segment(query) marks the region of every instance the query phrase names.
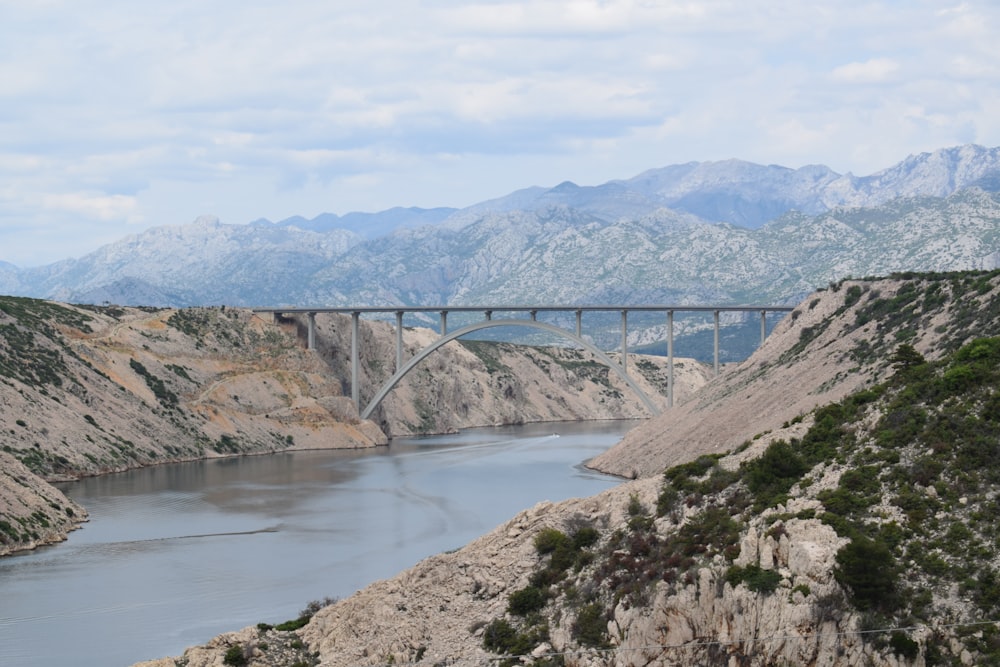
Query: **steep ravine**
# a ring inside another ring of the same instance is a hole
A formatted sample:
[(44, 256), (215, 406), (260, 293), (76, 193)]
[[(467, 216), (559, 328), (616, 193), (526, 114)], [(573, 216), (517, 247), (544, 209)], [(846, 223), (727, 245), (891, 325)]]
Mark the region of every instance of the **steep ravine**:
[[(963, 273), (845, 282), (807, 298), (758, 354), (703, 388), (683, 407), (646, 422), (602, 459), (644, 476), (591, 498), (537, 505), (456, 552), (439, 555), (303, 618), (300, 630), (254, 627), (223, 635), (176, 658), (143, 663), (145, 667), (245, 664), (253, 666), (429, 664), (652, 665), (725, 664), (756, 665), (989, 665), (998, 659), (995, 619), (999, 556), (991, 517), (999, 487), (994, 438), (1000, 436), (1000, 339), (975, 340), (1000, 328), (1000, 274)], [(298, 653), (279, 658), (270, 645), (298, 645)]]
[[(361, 421), (350, 397), (350, 318), (319, 315), (317, 351), (306, 351), (304, 323), (290, 319), (277, 323), (240, 308), (152, 309), (74, 306), (5, 296), (0, 303), (0, 555), (58, 541), (87, 515), (47, 482), (183, 460), (303, 449), (372, 447), (387, 444), (388, 437), (419, 432), (446, 432), (473, 426), (553, 420), (643, 418), (649, 415), (625, 384), (587, 354), (569, 349), (450, 343), (423, 362), (390, 395), (372, 421)], [(362, 321), (362, 392), (366, 400), (389, 374), (395, 359), (395, 334), (388, 324)], [(666, 380), (663, 359), (634, 357), (633, 376), (651, 396), (660, 396)], [(678, 360), (675, 393), (682, 398), (706, 381), (709, 371), (696, 361)], [(407, 328), (404, 338), (408, 356), (433, 339), (433, 331)]]

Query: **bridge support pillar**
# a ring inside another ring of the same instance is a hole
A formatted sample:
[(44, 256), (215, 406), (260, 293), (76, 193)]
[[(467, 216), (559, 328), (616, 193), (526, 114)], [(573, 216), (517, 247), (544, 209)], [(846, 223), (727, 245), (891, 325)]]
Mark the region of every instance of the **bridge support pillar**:
[(627, 373), (627, 310), (621, 310), (621, 363), (623, 370)]
[[(628, 310), (667, 312), (668, 338), (667, 344), (668, 370), (667, 400), (670, 407), (674, 406), (675, 365), (674, 352), (675, 312), (699, 312), (701, 317), (713, 311), (714, 323), (714, 373), (717, 377), (721, 372), (720, 349), (720, 312), (740, 311), (748, 318), (755, 311), (760, 313), (760, 345), (767, 341), (767, 312), (795, 312), (791, 306), (656, 306), (623, 304), (606, 306), (541, 306), (537, 305), (464, 307), (443, 305), (407, 308), (402, 306), (325, 308), (319, 307), (280, 309), (254, 309), (254, 314), (270, 313), (276, 325), (292, 321), (302, 326), (301, 315), (307, 315), (307, 349), (314, 350), (317, 344), (316, 314), (321, 313), (352, 314), (351, 346), (351, 397), (365, 418), (375, 409), (384, 396), (417, 362), (442, 345), (467, 333), (495, 326), (529, 326), (571, 338), (573, 342), (595, 355), (641, 396), (652, 414), (658, 410), (628, 373)], [(396, 317), (396, 373), (376, 395), (371, 404), (361, 410), (360, 345), (360, 317), (363, 313), (394, 313)], [(584, 310), (610, 313), (618, 310), (621, 315), (621, 357), (619, 363), (582, 336), (582, 314)], [(440, 313), (441, 337), (404, 363), (402, 327), (405, 313)], [(486, 322), (461, 327), (452, 334), (448, 333), (447, 316), (451, 310), (484, 312)], [(575, 336), (570, 335), (565, 326), (557, 327), (537, 318), (537, 313), (564, 312), (575, 313)], [(495, 311), (530, 313), (530, 320), (503, 317), (498, 321), (491, 321)]]
[(360, 412), (361, 408), (360, 401), (360, 362), (359, 358), (360, 336), (360, 329), (359, 324), (360, 316), (360, 312), (352, 312), (352, 332), (351, 355), (352, 377), (352, 399)]
[(309, 312), (307, 315), (307, 350), (315, 350), (316, 319), (316, 312)]
[(674, 311), (670, 310), (667, 315), (668, 327), (667, 347), (668, 365), (668, 407), (673, 407), (674, 381)]
[(398, 373), (403, 364), (403, 311), (396, 311), (396, 365), (395, 369)]
[(719, 355), (720, 320), (720, 314), (717, 309), (714, 313), (714, 372), (715, 376), (719, 375), (720, 368)]

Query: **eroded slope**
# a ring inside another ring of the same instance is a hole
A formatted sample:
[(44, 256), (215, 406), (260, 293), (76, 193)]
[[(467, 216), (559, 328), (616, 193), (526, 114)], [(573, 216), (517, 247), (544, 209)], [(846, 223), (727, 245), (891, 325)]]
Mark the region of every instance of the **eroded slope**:
[(887, 279), (847, 280), (811, 295), (779, 323), (762, 347), (746, 361), (728, 369), (682, 405), (636, 427), (620, 443), (589, 463), (596, 469), (624, 476), (652, 476), (672, 465), (693, 459), (700, 455), (725, 452), (764, 434), (768, 438), (795, 436), (802, 426), (791, 424), (815, 408), (884, 379), (891, 370), (888, 359), (899, 342), (907, 342), (931, 360), (977, 336), (1000, 330), (1000, 278), (995, 271), (939, 274), (909, 274)]

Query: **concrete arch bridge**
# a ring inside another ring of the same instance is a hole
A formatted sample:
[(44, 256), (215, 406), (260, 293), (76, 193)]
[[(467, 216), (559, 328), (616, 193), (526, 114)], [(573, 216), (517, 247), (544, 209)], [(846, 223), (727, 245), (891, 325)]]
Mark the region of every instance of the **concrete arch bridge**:
[[(428, 356), (447, 343), (477, 331), (498, 327), (520, 327), (552, 333), (587, 350), (620, 377), (640, 399), (653, 416), (661, 412), (650, 398), (628, 374), (627, 332), (629, 312), (656, 312), (665, 314), (667, 324), (668, 390), (668, 406), (673, 406), (674, 362), (674, 313), (714, 313), (714, 369), (717, 376), (719, 369), (720, 312), (758, 313), (760, 317), (760, 344), (764, 342), (767, 330), (766, 323), (767, 312), (782, 313), (791, 311), (794, 307), (765, 305), (711, 306), (635, 305), (543, 306), (414, 306), (255, 308), (254, 313), (274, 315), (275, 319), (285, 315), (304, 314), (308, 317), (307, 344), (309, 349), (315, 349), (316, 313), (350, 314), (352, 318), (351, 350), (352, 398), (362, 418), (366, 420), (403, 377)], [(386, 314), (395, 313), (396, 352), (395, 373), (383, 383), (366, 406), (362, 407), (360, 395), (360, 317), (365, 314)], [(582, 316), (584, 312), (619, 312), (621, 319), (620, 363), (615, 361), (605, 352), (582, 336)], [(439, 337), (408, 360), (403, 360), (403, 316), (416, 313), (438, 313), (440, 320)], [(575, 314), (575, 331), (537, 320), (537, 314), (552, 312), (570, 312)], [(448, 331), (448, 313), (470, 313), (483, 313), (483, 320)], [(493, 318), (496, 313), (504, 313), (505, 317)]]

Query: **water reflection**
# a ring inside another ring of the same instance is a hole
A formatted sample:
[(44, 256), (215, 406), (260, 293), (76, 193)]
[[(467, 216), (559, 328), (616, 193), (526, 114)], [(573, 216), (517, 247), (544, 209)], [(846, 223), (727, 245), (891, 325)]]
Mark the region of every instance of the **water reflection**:
[(330, 595), (345, 596), (375, 580), (389, 576), (431, 554), (460, 546), (536, 502), (592, 494), (618, 482), (584, 469), (579, 463), (612, 445), (632, 423), (606, 422), (473, 430), (458, 435), (395, 441), (391, 447), (373, 451), (307, 452), (184, 463), (88, 479), (65, 486), (66, 493), (89, 509), (92, 520), (65, 543), (29, 554), (0, 559), (0, 665), (39, 667), (71, 664), (107, 667), (171, 655), (220, 633), (263, 621), (278, 622), (294, 617), (307, 601)]

